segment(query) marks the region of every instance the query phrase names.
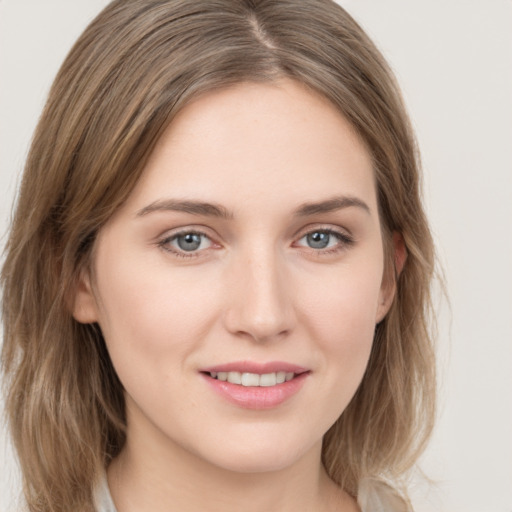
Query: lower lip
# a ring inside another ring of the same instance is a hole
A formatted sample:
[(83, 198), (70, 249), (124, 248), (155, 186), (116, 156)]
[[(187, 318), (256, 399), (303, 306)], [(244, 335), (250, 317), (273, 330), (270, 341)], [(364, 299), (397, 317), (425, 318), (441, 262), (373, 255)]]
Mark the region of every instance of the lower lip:
[(207, 383), (211, 386), (213, 390), (230, 402), (242, 408), (260, 410), (271, 409), (280, 405), (289, 399), (301, 389), (309, 373), (308, 371), (295, 377), (289, 381), (274, 386), (264, 387), (248, 387), (231, 383), (213, 378), (207, 374), (202, 374)]

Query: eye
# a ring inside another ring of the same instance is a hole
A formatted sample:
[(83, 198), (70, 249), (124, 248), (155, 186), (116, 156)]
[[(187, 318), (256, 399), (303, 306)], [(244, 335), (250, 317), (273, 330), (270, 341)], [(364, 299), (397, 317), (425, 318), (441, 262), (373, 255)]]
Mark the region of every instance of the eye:
[(319, 231), (315, 231), (317, 232), (310, 233), (306, 235), (302, 238), (309, 247), (316, 249), (323, 249), (332, 246), (337, 240), (333, 237), (332, 233), (325, 232)]
[(184, 232), (173, 235), (162, 240), (159, 245), (171, 252), (185, 256), (187, 252), (192, 254), (211, 247), (212, 246), (212, 242), (208, 236), (203, 233), (192, 231), (188, 232)]
[(319, 229), (310, 232), (301, 237), (297, 243), (299, 246), (306, 247), (320, 251), (327, 249), (340, 249), (353, 243), (352, 239), (346, 235), (329, 229)]

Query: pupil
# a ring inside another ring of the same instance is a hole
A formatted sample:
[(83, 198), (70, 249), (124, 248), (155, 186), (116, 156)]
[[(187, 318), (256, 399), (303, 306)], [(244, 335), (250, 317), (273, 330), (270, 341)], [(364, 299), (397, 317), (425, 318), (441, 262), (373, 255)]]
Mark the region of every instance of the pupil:
[(177, 241), (180, 248), (185, 251), (192, 251), (198, 249), (201, 243), (201, 235), (192, 233), (187, 234), (178, 237)]
[(328, 245), (330, 234), (321, 232), (316, 232), (308, 235), (307, 237), (309, 246), (313, 248), (324, 248)]

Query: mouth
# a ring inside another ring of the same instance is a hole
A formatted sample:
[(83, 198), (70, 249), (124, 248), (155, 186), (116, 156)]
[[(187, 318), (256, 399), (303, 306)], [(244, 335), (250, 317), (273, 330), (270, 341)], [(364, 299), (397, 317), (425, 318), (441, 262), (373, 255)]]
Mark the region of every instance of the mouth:
[(262, 374), (247, 372), (232, 371), (226, 372), (217, 372), (214, 371), (206, 373), (212, 378), (221, 381), (237, 385), (248, 387), (271, 387), (288, 382), (295, 378), (300, 373), (282, 371), (266, 373)]
[(247, 362), (238, 362), (204, 369), (200, 372), (205, 380), (212, 390), (232, 404), (247, 409), (271, 409), (279, 406), (290, 399), (300, 391), (311, 372), (305, 368), (290, 364), (277, 362), (262, 364)]

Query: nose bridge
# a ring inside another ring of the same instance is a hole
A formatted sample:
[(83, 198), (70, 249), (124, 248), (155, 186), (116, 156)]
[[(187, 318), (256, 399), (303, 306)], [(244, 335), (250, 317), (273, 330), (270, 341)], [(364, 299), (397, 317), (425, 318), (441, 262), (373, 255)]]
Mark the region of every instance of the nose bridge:
[(237, 256), (233, 262), (231, 286), (229, 305), (226, 314), (228, 329), (232, 332), (239, 334), (245, 334), (256, 340), (267, 340), (286, 333), (292, 329), (294, 316), (293, 311), (292, 299), (286, 277), (286, 271), (282, 255), (270, 244), (265, 244), (260, 242), (248, 247)]

